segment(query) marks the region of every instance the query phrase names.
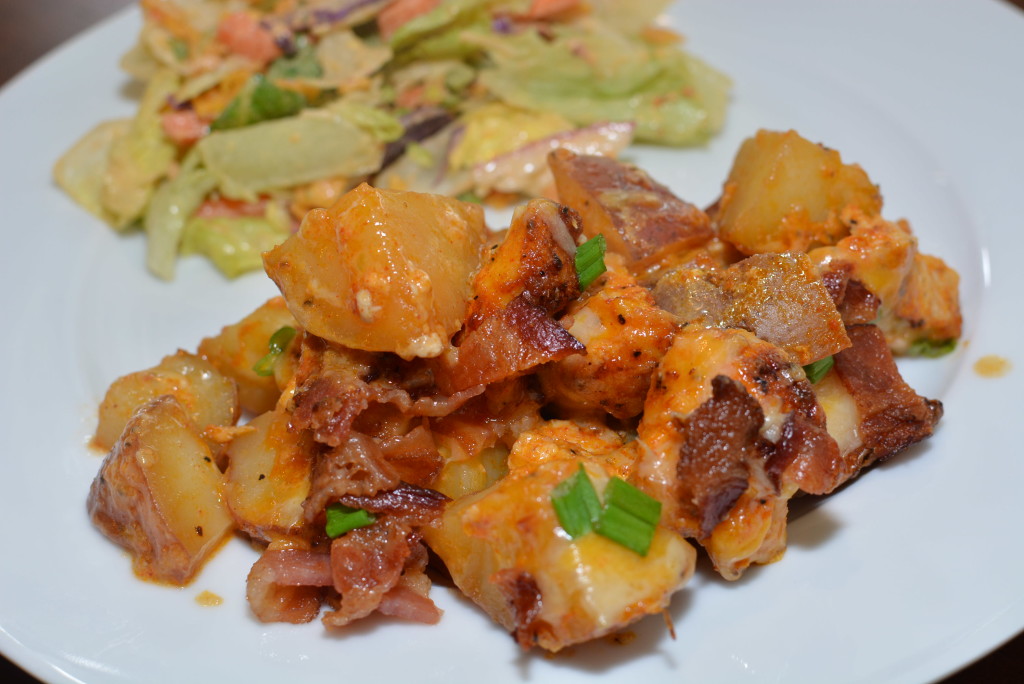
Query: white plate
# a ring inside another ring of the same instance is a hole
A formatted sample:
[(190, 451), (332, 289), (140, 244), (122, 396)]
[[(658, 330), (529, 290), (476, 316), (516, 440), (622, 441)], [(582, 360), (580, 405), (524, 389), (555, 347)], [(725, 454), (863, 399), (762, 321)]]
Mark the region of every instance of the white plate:
[[(0, 650), (41, 679), (57, 682), (303, 681), (582, 681), (601, 676), (643, 681), (917, 682), (942, 677), (1024, 628), (1020, 492), (1024, 466), (1016, 431), (1022, 415), (1014, 381), (1019, 381), (1024, 240), (1020, 218), (1024, 45), (1024, 18), (998, 2), (879, 0), (855, 2), (686, 0), (672, 12), (674, 24), (690, 36), (690, 48), (735, 77), (735, 98), (725, 132), (704, 151), (637, 150), (633, 158), (698, 205), (714, 199), (740, 141), (760, 127), (796, 129), (858, 161), (883, 188), (888, 218), (909, 217), (926, 251), (945, 257), (961, 274), (967, 340), (951, 358), (902, 364), (910, 381), (922, 394), (943, 399), (947, 413), (934, 440), (875, 470), (790, 525), (790, 548), (782, 562), (752, 571), (732, 585), (701, 572), (671, 605), (678, 639), (671, 641), (659, 616), (642, 622), (628, 646), (600, 642), (554, 658), (525, 653), (469, 603), (440, 587), (432, 594), (447, 613), (437, 628), (371, 619), (335, 637), (319, 626), (262, 625), (249, 616), (243, 580), (255, 553), (242, 542), (229, 544), (187, 589), (173, 589), (142, 583), (132, 576), (127, 557), (88, 525), (84, 497), (101, 458), (85, 447), (103, 391), (115, 376), (147, 366), (245, 314), (274, 291), (261, 275), (226, 283), (202, 260), (184, 260), (174, 284), (159, 283), (144, 273), (141, 236), (118, 237), (68, 201), (50, 182), (50, 164), (83, 132), (100, 120), (133, 111), (116, 60), (133, 41), (139, 18), (132, 10), (80, 37), (14, 81), (0, 95), (0, 181), (4, 240), (0, 285), (5, 324), (0, 343), (5, 388), (0, 394), (4, 470), (0, 482)], [(1010, 358), (1018, 368), (1006, 378), (985, 380), (971, 370), (975, 360), (990, 353)], [(202, 607), (194, 599), (205, 589), (225, 598), (219, 607)]]

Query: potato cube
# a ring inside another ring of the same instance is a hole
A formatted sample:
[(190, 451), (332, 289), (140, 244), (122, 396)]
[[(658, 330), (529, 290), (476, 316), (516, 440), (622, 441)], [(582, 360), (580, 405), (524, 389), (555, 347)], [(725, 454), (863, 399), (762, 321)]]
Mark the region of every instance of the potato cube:
[(281, 290), (293, 315), (304, 329), (337, 344), (368, 351), (394, 352), (406, 359), (439, 356), (462, 325), (471, 292), (471, 276), (479, 266), (486, 231), (481, 207), (444, 196), (379, 189), (363, 184), (343, 196), (329, 209), (308, 212), (298, 233), (264, 255), (266, 271)]
[(90, 489), (88, 508), (92, 521), (105, 535), (132, 552), (134, 570), (140, 577), (179, 585), (187, 584), (225, 536), (233, 529), (234, 523), (222, 498), (222, 475), (213, 462), (212, 454), (183, 407), (173, 396), (165, 395), (156, 398), (139, 409), (126, 426), (124, 432), (104, 461)]
[(859, 166), (843, 163), (838, 152), (808, 141), (793, 131), (775, 132), (762, 130), (742, 144), (726, 182), (717, 215), (720, 236), (748, 255), (766, 252), (807, 251), (810, 247), (833, 244), (845, 235), (846, 229), (840, 219), (840, 211), (849, 206), (857, 207), (868, 215), (876, 215), (881, 211), (882, 200), (878, 189)]

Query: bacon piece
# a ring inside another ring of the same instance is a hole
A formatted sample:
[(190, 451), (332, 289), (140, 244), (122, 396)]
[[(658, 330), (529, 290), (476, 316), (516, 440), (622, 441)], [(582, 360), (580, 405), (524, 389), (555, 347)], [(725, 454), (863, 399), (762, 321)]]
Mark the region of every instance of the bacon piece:
[(538, 634), (546, 624), (538, 619), (542, 606), (542, 597), (539, 587), (530, 573), (513, 569), (502, 569), (493, 576), (492, 581), (504, 595), (509, 605), (513, 623), (512, 629), (514, 638), (521, 648), (527, 650), (536, 644)]
[(740, 383), (724, 375), (718, 375), (712, 381), (712, 396), (679, 423), (682, 442), (677, 467), (681, 510), (699, 523), (695, 536), (705, 540), (747, 489), (751, 467), (760, 467), (763, 447), (758, 434), (764, 419), (764, 413), (758, 403)]
[(387, 614), (432, 624), (440, 618), (440, 613), (425, 595), (428, 585), (423, 574), (427, 554), (418, 536), (402, 523), (391, 518), (386, 518), (371, 526), (354, 530), (334, 540), (331, 546), (331, 567), (334, 587), (341, 595), (339, 608), (324, 615), (322, 622), (329, 627), (342, 627), (379, 609)]
[(271, 544), (254, 564), (247, 577), (246, 594), (250, 607), (258, 619), (263, 622), (287, 622), (295, 624), (310, 622), (319, 614), (324, 587), (331, 586), (332, 580), (329, 554), (295, 548), (281, 548)]
[(526, 295), (519, 295), (500, 311), (483, 319), (476, 328), (466, 333), (459, 347), (453, 352), (442, 357), (437, 365), (437, 380), (445, 391), (454, 393), (516, 377), (542, 364), (563, 359), (571, 355), (585, 352), (585, 347), (538, 306), (530, 303)]
[(396, 470), (403, 481), (418, 485), (428, 486), (442, 469), (443, 463), (432, 434), (426, 424), (421, 424), (402, 435), (380, 437), (379, 442), (383, 456)]
[(925, 399), (912, 390), (900, 375), (882, 331), (874, 325), (851, 326), (847, 331), (854, 346), (835, 355), (835, 371), (855, 401), (860, 415), (859, 431), (862, 442), (859, 468), (885, 459), (932, 434), (936, 424), (943, 414), (941, 401)]
[(314, 465), (309, 498), (303, 503), (305, 520), (310, 523), (317, 519), (328, 504), (346, 495), (363, 496), (374, 496), (380, 491), (394, 489), (400, 482), (397, 472), (384, 458), (379, 446), (369, 437), (357, 432), (350, 432), (344, 444), (319, 455)]
[(335, 345), (307, 333), (303, 339), (299, 365), (296, 371), (296, 390), (291, 402), (292, 429), (311, 429), (317, 441), (335, 448), (343, 443), (357, 418), (373, 404), (390, 404), (407, 416), (424, 416), (437, 417), (449, 414), (470, 399), (484, 391), (484, 387), (468, 387), (449, 396), (438, 394), (428, 367), (417, 363), (407, 363), (390, 354), (364, 352)]
[(363, 509), (375, 514), (386, 514), (391, 518), (399, 520), (410, 525), (421, 525), (429, 523), (443, 512), (448, 497), (434, 490), (405, 483), (401, 483), (393, 489), (379, 492), (372, 496), (347, 495), (340, 497), (339, 502), (349, 507)]

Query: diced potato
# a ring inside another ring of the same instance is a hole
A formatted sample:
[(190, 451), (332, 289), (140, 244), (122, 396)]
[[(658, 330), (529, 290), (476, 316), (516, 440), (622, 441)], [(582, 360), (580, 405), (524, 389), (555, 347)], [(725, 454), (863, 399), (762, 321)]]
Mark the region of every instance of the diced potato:
[(286, 326), (297, 329), (298, 325), (288, 309), (283, 298), (276, 297), (269, 300), (237, 323), (224, 327), (218, 335), (203, 339), (198, 348), (199, 354), (211, 363), (223, 374), (235, 380), (238, 386), (239, 399), (242, 409), (259, 415), (272, 409), (280, 394), (277, 374), (266, 376), (259, 376), (252, 367), (267, 354), (269, 338), (279, 329)]
[(904, 290), (893, 310), (893, 317), (884, 316), (879, 323), (894, 353), (907, 353), (915, 343), (922, 342), (940, 344), (960, 338), (962, 330), (962, 316), (959, 303), (959, 275), (938, 257), (917, 253), (904, 286)]
[(749, 257), (723, 270), (680, 269), (667, 273), (654, 288), (654, 297), (660, 305), (680, 318), (681, 322), (709, 327), (731, 327), (749, 330), (762, 339), (786, 350), (799, 364), (804, 365), (838, 352), (850, 345), (841, 316), (807, 254), (793, 254), (760, 254)]
[(584, 232), (589, 238), (603, 233), (610, 251), (624, 255), (629, 263), (655, 257), (660, 253), (673, 249), (696, 247), (714, 236), (709, 217), (703, 211), (677, 197), (665, 187), (634, 166), (606, 157), (590, 155), (576, 155), (564, 148), (551, 153), (549, 159), (560, 202), (575, 209), (581, 216)]
[(251, 536), (265, 541), (294, 532), (303, 522), (303, 502), (309, 494), (313, 452), (309, 440), (309, 432), (296, 432), (288, 429), (290, 414), (275, 410), (256, 417), (248, 425), (255, 429), (236, 438), (228, 446), (225, 453), (229, 463), (226, 473), (225, 493), (227, 504), (240, 528)]
[(122, 376), (111, 384), (99, 408), (99, 419), (94, 441), (95, 445), (104, 449), (112, 448), (134, 412), (150, 400), (161, 395), (173, 395), (200, 430), (210, 425), (235, 425), (240, 415), (237, 389), (233, 380), (223, 375), (206, 360), (184, 351), (165, 357), (156, 367)]
[(833, 244), (846, 233), (839, 212), (852, 205), (868, 215), (878, 215), (883, 202), (878, 189), (858, 165), (843, 163), (838, 152), (808, 141), (793, 131), (775, 132), (762, 130), (743, 143), (736, 157), (723, 191), (717, 215), (720, 236), (748, 255), (764, 252), (805, 251), (814, 246)]
[(601, 428), (587, 429), (568, 422), (554, 421), (520, 435), (509, 458), (510, 474), (484, 490), (451, 502), (441, 517), (422, 531), (429, 546), (443, 560), (457, 586), (501, 625), (513, 632), (521, 645), (534, 645), (553, 651), (618, 630), (644, 616), (662, 611), (672, 596), (693, 574), (696, 551), (680, 536), (659, 525), (647, 554), (643, 556), (591, 531), (572, 540), (561, 527), (551, 499), (553, 490), (584, 466), (600, 497), (612, 475), (624, 475), (636, 455), (615, 450), (618, 439), (611, 431)]
[(451, 336), (461, 327), (471, 292), (471, 276), (478, 268), (485, 237), (484, 217), (480, 206), (444, 196), (376, 189), (362, 183), (327, 210), (312, 210), (305, 218), (299, 232), (264, 256), (266, 270), (281, 290), (293, 315), (305, 330), (336, 343), (360, 350), (394, 352), (406, 359), (438, 356), (447, 348)]
[(90, 490), (88, 508), (92, 521), (105, 535), (131, 552), (136, 573), (145, 578), (180, 585), (186, 584), (234, 526), (221, 493), (223, 477), (213, 462), (212, 454), (181, 404), (173, 396), (165, 395), (156, 398), (139, 409), (126, 426), (123, 434), (106, 458)]

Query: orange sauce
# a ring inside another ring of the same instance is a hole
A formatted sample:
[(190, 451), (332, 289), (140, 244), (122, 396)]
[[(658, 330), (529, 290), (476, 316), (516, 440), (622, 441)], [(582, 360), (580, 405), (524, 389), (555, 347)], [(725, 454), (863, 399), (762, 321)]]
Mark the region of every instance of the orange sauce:
[(212, 592), (204, 590), (196, 596), (195, 601), (200, 605), (206, 607), (213, 607), (221, 605), (223, 602), (223, 598)]
[(1012, 369), (1012, 365), (1010, 361), (1003, 357), (995, 355), (987, 355), (978, 359), (973, 366), (975, 372), (979, 375), (986, 378), (997, 378), (1007, 376)]

